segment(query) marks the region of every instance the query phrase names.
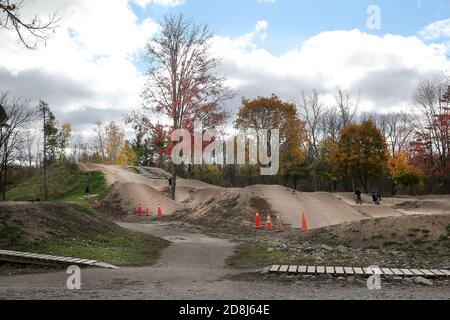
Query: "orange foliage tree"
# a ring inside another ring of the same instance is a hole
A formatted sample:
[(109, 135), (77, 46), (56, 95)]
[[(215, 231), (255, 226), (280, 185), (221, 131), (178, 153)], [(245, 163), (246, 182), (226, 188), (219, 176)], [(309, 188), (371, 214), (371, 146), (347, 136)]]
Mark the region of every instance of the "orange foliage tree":
[(389, 169), (393, 180), (396, 185), (402, 185), (409, 188), (415, 186), (421, 185), (423, 182), (423, 176), (421, 171), (416, 167), (409, 162), (406, 152), (401, 151), (394, 157), (389, 160)]
[(306, 132), (304, 128), (304, 123), (299, 119), (296, 107), (294, 104), (284, 102), (276, 94), (269, 97), (259, 97), (253, 100), (243, 99), (241, 108), (238, 114), (235, 124), (236, 128), (243, 131), (252, 130), (258, 135), (261, 130), (280, 129), (280, 168), (282, 173), (287, 173), (293, 170), (304, 161), (304, 154), (302, 147), (306, 139)]

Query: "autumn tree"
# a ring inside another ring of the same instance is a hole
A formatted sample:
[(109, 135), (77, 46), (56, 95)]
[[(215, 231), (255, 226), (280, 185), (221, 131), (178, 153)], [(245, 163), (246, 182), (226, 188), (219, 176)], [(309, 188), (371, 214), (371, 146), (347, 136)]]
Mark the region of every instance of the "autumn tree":
[[(207, 25), (197, 25), (191, 20), (181, 15), (166, 15), (161, 24), (161, 32), (151, 41), (146, 45), (146, 58), (148, 65), (147, 77), (148, 81), (142, 95), (146, 109), (167, 117), (171, 122), (172, 130), (192, 127), (192, 123), (197, 120), (202, 121), (205, 128), (212, 128), (223, 123), (227, 118), (229, 114), (222, 109), (222, 103), (235, 95), (225, 86), (225, 80), (217, 75), (216, 69), (220, 64), (220, 60), (210, 56), (210, 47), (212, 35)], [(176, 166), (172, 164), (172, 175), (171, 198), (175, 200), (176, 184)]]
[(388, 154), (387, 146), (384, 138), (373, 122), (373, 121), (365, 121), (358, 125), (354, 124), (348, 126), (341, 131), (340, 137), (338, 142), (331, 152), (329, 162), (332, 166), (334, 171), (342, 177), (357, 179), (366, 192), (368, 191), (368, 185), (369, 179), (379, 178), (383, 175), (387, 166)]
[[(320, 144), (319, 149), (319, 154), (315, 168), (319, 176), (325, 181), (329, 184), (329, 191), (333, 190), (336, 191), (338, 178), (330, 162), (332, 151), (337, 147), (337, 143), (331, 138), (327, 138)], [(333, 186), (333, 188), (330, 187)]]
[(21, 17), (24, 9), (24, 1), (20, 0), (0, 0), (0, 29), (11, 30), (15, 31), (18, 37), (20, 43), (22, 43), (26, 48), (33, 49), (37, 48), (39, 43), (46, 43), (52, 33), (54, 33), (57, 26), (58, 20), (55, 13), (51, 15), (45, 20), (36, 15), (30, 19), (25, 19)]
[(124, 145), (124, 132), (122, 128), (113, 121), (106, 125), (105, 131), (106, 135), (105, 146), (106, 146), (107, 158), (109, 162), (114, 165), (117, 164), (120, 154)]
[(165, 127), (161, 124), (157, 124), (152, 127), (151, 134), (151, 148), (158, 160), (158, 167), (163, 168), (165, 158), (168, 154), (169, 148), (169, 143), (170, 137), (168, 132)]
[(243, 99), (241, 108), (236, 119), (235, 124), (236, 129), (242, 130), (244, 132), (250, 130), (254, 132), (258, 138), (262, 130), (280, 129), (280, 168), (283, 174), (287, 174), (301, 164), (304, 159), (304, 153), (302, 150), (302, 145), (306, 138), (303, 122), (299, 118), (295, 104), (283, 102), (276, 94), (268, 98), (264, 97), (259, 97), (253, 100)]
[(67, 156), (66, 153), (67, 149), (69, 146), (70, 140), (72, 133), (72, 126), (68, 123), (63, 123), (58, 129), (56, 136), (56, 155), (57, 159), (61, 160), (65, 160)]
[(118, 164), (126, 167), (136, 165), (138, 159), (136, 154), (131, 147), (128, 141), (126, 142), (125, 142), (124, 146), (120, 153), (118, 161)]
[[(395, 185), (401, 185), (408, 188), (421, 185), (423, 182), (423, 175), (419, 169), (411, 164), (408, 159), (406, 152), (400, 151), (393, 157), (389, 161), (389, 168), (393, 181)], [(393, 189), (396, 191), (396, 188)]]

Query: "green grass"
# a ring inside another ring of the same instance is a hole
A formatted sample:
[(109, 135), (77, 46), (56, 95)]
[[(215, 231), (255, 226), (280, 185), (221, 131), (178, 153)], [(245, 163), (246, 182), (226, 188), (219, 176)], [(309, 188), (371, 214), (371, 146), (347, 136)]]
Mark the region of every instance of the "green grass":
[(164, 240), (152, 237), (147, 235), (123, 231), (113, 235), (91, 235), (79, 236), (72, 238), (50, 238), (31, 246), (18, 245), (12, 250), (23, 250), (29, 252), (43, 253), (52, 255), (72, 257), (87, 259), (97, 260), (110, 263), (119, 266), (142, 266), (151, 265), (155, 262), (159, 255), (160, 250), (166, 247), (169, 244)]
[[(4, 249), (87, 259), (97, 260), (121, 266), (142, 266), (154, 264), (161, 250), (170, 244), (166, 241), (146, 234), (133, 232), (120, 227), (102, 215), (81, 204), (57, 202), (49, 202), (34, 205), (28, 204), (29, 208), (18, 214), (6, 208), (0, 214), (0, 247)], [(27, 218), (31, 212), (37, 216), (30, 222)], [(28, 222), (25, 226), (22, 222), (23, 218)]]
[[(84, 172), (76, 164), (67, 162), (60, 162), (49, 167), (49, 194), (50, 200), (55, 200), (75, 202), (83, 202), (80, 198), (85, 195), (86, 186), (89, 185), (91, 194), (103, 194), (107, 189), (107, 182), (102, 172)], [(7, 192), (7, 200), (14, 201), (29, 201), (39, 197), (43, 201), (43, 176), (41, 172), (37, 171), (27, 180)]]
[(267, 246), (257, 245), (253, 245), (243, 244), (238, 247), (236, 254), (228, 259), (227, 262), (228, 265), (234, 268), (245, 269), (250, 269), (255, 268), (266, 267), (273, 264), (279, 264), (286, 259), (287, 253), (280, 251), (267, 252)]

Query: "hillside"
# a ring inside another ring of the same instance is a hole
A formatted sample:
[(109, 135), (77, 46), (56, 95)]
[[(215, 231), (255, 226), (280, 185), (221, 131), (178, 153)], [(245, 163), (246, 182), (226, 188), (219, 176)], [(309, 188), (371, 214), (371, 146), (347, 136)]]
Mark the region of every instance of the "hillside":
[[(79, 201), (80, 197), (84, 196), (86, 187), (89, 184), (91, 194), (102, 194), (107, 188), (106, 180), (101, 172), (95, 171), (87, 172), (83, 171), (75, 164), (67, 162), (61, 162), (49, 167), (49, 192), (50, 200)], [(30, 201), (36, 198), (43, 199), (43, 173), (40, 171), (35, 171), (32, 176), (7, 192), (7, 200), (12, 201)]]
[(58, 202), (33, 204), (29, 203), (0, 202), (0, 248), (4, 249), (65, 256), (71, 256), (79, 258), (100, 260), (117, 265), (149, 265), (154, 262), (162, 248), (166, 247), (169, 243), (164, 240), (147, 235), (131, 232), (120, 227), (111, 221), (89, 209), (80, 205)]

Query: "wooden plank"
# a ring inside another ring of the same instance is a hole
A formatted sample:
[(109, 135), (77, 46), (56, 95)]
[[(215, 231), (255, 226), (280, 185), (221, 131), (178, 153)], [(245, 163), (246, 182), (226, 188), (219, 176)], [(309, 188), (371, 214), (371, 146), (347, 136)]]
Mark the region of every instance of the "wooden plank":
[(326, 267), (326, 273), (329, 274), (334, 274), (335, 272), (335, 271), (334, 267)]
[(378, 275), (382, 275), (384, 274), (382, 270), (380, 269), (382, 268), (372, 268), (374, 272), (374, 274)]
[(426, 269), (420, 269), (420, 270), (425, 276), (429, 276), (433, 277), (435, 276), (434, 273), (433, 274), (430, 270)]
[(353, 268), (347, 267), (344, 268), (345, 274), (351, 275), (354, 275), (354, 271)]
[(402, 271), (399, 270), (401, 269), (391, 269), (391, 270), (394, 274), (394, 275), (398, 276), (402, 276), (404, 275)]
[(298, 266), (290, 266), (288, 272), (292, 274), (296, 274), (298, 269)]
[(386, 268), (383, 268), (381, 269), (385, 276), (386, 275), (394, 275), (394, 274), (390, 269)]
[(354, 268), (354, 271), (356, 275), (364, 275), (364, 270), (361, 268)]
[(364, 268), (363, 270), (365, 275), (373, 275), (373, 270), (369, 268)]
[(298, 269), (298, 273), (303, 273), (301, 274), (307, 273), (307, 267), (305, 266), (299, 266)]
[(420, 271), (421, 270), (415, 269), (411, 269), (411, 272), (416, 276), (424, 276), (425, 274)]
[(307, 268), (307, 272), (310, 274), (315, 274), (316, 272), (316, 267), (314, 266), (310, 266)]
[(431, 269), (433, 270), (429, 270), (437, 276), (443, 276), (447, 275), (438, 270), (434, 269)]
[(400, 269), (401, 272), (404, 273), (405, 276), (414, 276), (414, 273), (408, 269)]
[(335, 269), (335, 273), (339, 275), (344, 275), (345, 273), (344, 268), (340, 267), (336, 267)]
[(93, 260), (77, 258), (67, 257), (62, 257), (50, 255), (33, 253), (11, 251), (9, 250), (0, 250), (0, 260), (3, 261), (32, 264), (45, 265), (52, 265), (59, 264), (61, 265), (74, 264), (86, 266), (94, 266), (104, 268), (117, 268), (115, 266), (97, 261), (98, 260)]
[(440, 271), (446, 275), (446, 276), (450, 276), (450, 271), (446, 270), (438, 270)]
[(318, 267), (317, 268), (317, 273), (320, 274), (325, 274), (325, 268), (324, 266), (320, 266)]
[(277, 272), (279, 270), (280, 266), (281, 265), (273, 265), (269, 270), (269, 272), (274, 273), (272, 272)]
[(285, 265), (284, 265), (280, 267), (279, 272), (282, 273), (286, 273), (288, 272), (289, 266)]

